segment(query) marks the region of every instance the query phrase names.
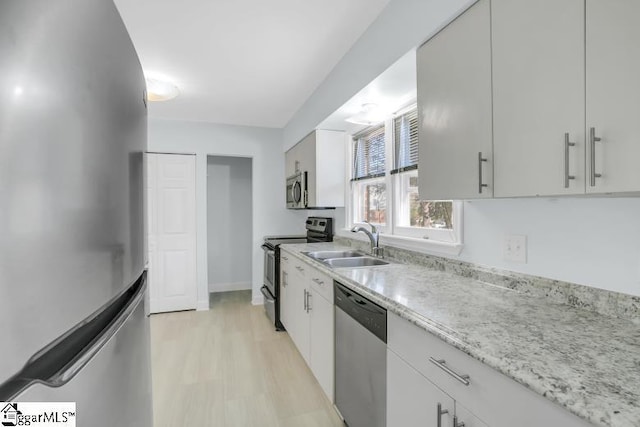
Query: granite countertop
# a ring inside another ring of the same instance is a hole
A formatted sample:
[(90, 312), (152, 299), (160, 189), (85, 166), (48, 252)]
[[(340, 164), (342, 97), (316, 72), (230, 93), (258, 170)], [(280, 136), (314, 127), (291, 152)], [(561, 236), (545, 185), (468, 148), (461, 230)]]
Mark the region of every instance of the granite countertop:
[(431, 333), (462, 351), (562, 406), (582, 418), (597, 425), (619, 427), (640, 426), (640, 327), (629, 320), (610, 317), (550, 301), (543, 297), (533, 297), (502, 287), (452, 274), (414, 265), (394, 263), (385, 266), (333, 269), (301, 253), (306, 251), (353, 249), (331, 243), (282, 245), (281, 249), (324, 272), (391, 311)]

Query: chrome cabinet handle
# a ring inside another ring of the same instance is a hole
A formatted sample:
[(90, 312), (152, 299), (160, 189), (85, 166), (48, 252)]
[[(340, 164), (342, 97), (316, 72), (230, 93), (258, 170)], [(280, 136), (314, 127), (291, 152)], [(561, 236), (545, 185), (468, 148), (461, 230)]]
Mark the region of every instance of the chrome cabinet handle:
[(488, 184), (483, 183), (483, 177), (482, 173), (483, 167), (483, 162), (487, 162), (488, 160), (487, 158), (483, 158), (482, 156), (482, 152), (478, 152), (478, 174), (479, 174), (478, 178), (479, 186), (478, 188), (479, 194), (482, 194), (482, 189), (488, 187)]
[(453, 427), (465, 427), (465, 423), (464, 422), (460, 422), (458, 423), (457, 415), (454, 415), (453, 420)]
[(575, 179), (576, 176), (570, 175), (570, 147), (576, 146), (576, 143), (570, 141), (570, 137), (569, 133), (565, 133), (564, 136), (564, 188), (569, 188), (569, 181)]
[(441, 416), (444, 414), (448, 414), (448, 410), (443, 410), (442, 407), (441, 403), (437, 403), (437, 427), (442, 427), (442, 421)]
[(446, 365), (446, 361), (443, 359), (438, 360), (430, 356), (430, 361), (441, 369), (443, 370), (460, 382), (466, 386), (470, 386), (470, 375), (461, 375), (457, 373), (450, 368)]
[(325, 282), (317, 278), (313, 278), (312, 281), (319, 285), (323, 285), (324, 283)]
[(307, 292), (305, 288), (304, 292), (303, 303), (305, 312), (307, 312)]
[(593, 187), (596, 185), (596, 179), (603, 176), (595, 171), (596, 167), (595, 156), (595, 143), (601, 141), (601, 138), (595, 135), (595, 128), (591, 126), (590, 130), (590, 134), (589, 138), (590, 142), (590, 186)]
[(311, 293), (308, 291), (307, 290), (306, 297), (306, 311), (308, 314), (311, 310), (312, 309), (310, 305), (310, 301)]

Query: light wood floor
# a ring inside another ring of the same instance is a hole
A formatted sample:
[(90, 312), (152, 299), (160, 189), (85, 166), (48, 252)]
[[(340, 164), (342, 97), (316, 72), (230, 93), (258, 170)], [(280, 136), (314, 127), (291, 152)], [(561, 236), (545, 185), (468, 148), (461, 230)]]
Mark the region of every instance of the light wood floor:
[(263, 427), (321, 427), (344, 426), (286, 332), (275, 332), (265, 315), (261, 306), (252, 306), (250, 290), (212, 294), (210, 312), (178, 312), (151, 316), (151, 336), (155, 427), (258, 426)]

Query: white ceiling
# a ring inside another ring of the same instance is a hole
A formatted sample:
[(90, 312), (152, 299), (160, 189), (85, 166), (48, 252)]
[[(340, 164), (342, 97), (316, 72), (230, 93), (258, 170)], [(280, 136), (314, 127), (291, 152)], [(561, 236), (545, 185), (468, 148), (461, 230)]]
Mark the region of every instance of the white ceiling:
[(416, 50), (411, 50), (397, 61), (323, 121), (317, 128), (322, 129), (341, 130), (353, 133), (368, 126), (349, 123), (345, 119), (353, 116), (362, 111), (363, 104), (375, 103), (381, 110), (388, 112), (389, 116), (415, 102), (416, 98)]
[(176, 0), (114, 0), (129, 31), (145, 71), (168, 76), (180, 87), (181, 95), (174, 100), (150, 105), (149, 114), (154, 117), (280, 128), (284, 126), (382, 10), (389, 0)]

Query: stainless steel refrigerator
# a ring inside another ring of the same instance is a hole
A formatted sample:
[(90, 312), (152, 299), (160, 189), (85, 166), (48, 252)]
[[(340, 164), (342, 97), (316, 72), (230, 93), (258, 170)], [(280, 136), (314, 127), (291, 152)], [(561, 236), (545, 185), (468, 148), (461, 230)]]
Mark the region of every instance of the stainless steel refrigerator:
[(145, 312), (146, 284), (144, 269), (143, 154), (146, 148), (147, 117), (143, 72), (132, 43), (112, 0), (1, 0), (0, 5), (0, 401), (77, 401), (77, 423), (81, 426), (152, 426), (149, 322)]

